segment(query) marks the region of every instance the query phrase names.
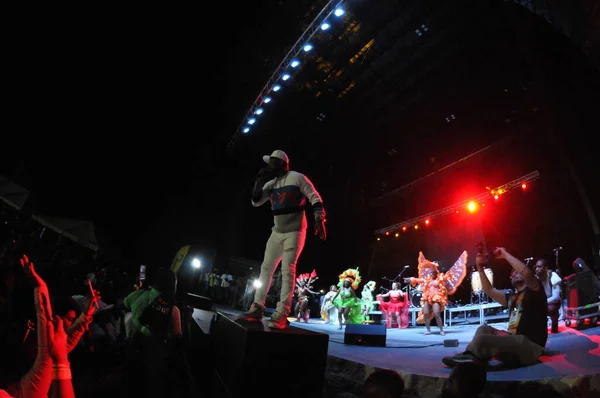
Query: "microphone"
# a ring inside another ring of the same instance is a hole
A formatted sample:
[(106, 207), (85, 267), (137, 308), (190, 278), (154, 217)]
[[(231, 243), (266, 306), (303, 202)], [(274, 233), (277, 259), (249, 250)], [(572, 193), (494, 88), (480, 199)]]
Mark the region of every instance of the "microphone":
[(529, 258), (525, 258), (524, 261), (531, 261), (535, 258), (533, 257), (527, 257)]
[(410, 267), (410, 265), (405, 265), (404, 268), (405, 269)]

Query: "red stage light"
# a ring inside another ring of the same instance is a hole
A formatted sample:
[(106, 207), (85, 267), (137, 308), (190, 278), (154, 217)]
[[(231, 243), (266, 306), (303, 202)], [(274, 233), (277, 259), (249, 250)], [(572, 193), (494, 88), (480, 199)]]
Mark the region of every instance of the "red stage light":
[(475, 202), (474, 201), (470, 201), (472, 202), (469, 202), (467, 207), (470, 212), (473, 213), (476, 209), (477, 207)]
[(417, 228), (419, 227), (417, 223), (414, 227), (415, 229), (419, 229)]
[(494, 199), (496, 200), (500, 197), (498, 195), (494, 195)]
[(406, 231), (407, 229), (406, 225), (405, 227), (404, 225), (402, 228), (403, 231)]
[(387, 236), (389, 236), (390, 232), (388, 231), (384, 234)]
[(526, 189), (527, 187), (527, 185), (528, 184), (524, 183), (521, 185), (522, 189)]
[(429, 225), (430, 221), (431, 220), (425, 220), (425, 224), (428, 225)]

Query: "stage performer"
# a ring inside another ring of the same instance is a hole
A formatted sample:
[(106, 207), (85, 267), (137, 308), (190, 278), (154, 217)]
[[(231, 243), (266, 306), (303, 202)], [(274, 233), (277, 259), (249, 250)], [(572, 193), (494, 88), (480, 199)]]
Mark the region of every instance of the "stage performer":
[(348, 324), (361, 324), (363, 317), (361, 313), (362, 301), (356, 296), (355, 291), (358, 287), (361, 281), (361, 279), (358, 268), (354, 269), (350, 268), (339, 275), (339, 280), (338, 287), (340, 288), (333, 300), (333, 302), (338, 309), (338, 313), (339, 329), (342, 329), (343, 325)]
[(420, 324), (425, 323), (426, 329), (425, 335), (430, 335), (430, 323), (434, 316), (440, 329), (440, 335), (444, 336), (443, 323), (441, 315), (443, 312), (448, 300), (448, 296), (453, 294), (462, 282), (467, 272), (466, 265), (468, 252), (464, 251), (451, 268), (445, 273), (439, 272), (438, 265), (427, 260), (424, 256), (422, 252), (419, 252), (418, 264), (419, 278), (405, 278), (405, 282), (409, 282), (414, 286), (419, 283), (423, 292), (421, 299), (421, 309), (416, 321)]
[(296, 287), (297, 301), (294, 312), (297, 316), (298, 323), (303, 319), (307, 323), (310, 316), (310, 309), (308, 308), (309, 302), (309, 294), (319, 294), (311, 290), (313, 282), (318, 278), (314, 269), (311, 274), (306, 273), (299, 275), (296, 281)]
[(363, 322), (370, 322), (369, 314), (374, 308), (374, 303), (373, 293), (376, 287), (376, 281), (370, 281), (364, 285), (361, 295), (363, 305), (362, 306)]
[(326, 240), (325, 213), (321, 197), (309, 179), (301, 173), (289, 170), (289, 157), (282, 150), (275, 150), (270, 156), (266, 155), (262, 158), (269, 166), (261, 170), (255, 182), (252, 194), (252, 205), (258, 207), (270, 200), (272, 211), (274, 215), (274, 225), (270, 236), (267, 242), (263, 261), (259, 278), (260, 284), (255, 293), (254, 302), (249, 310), (242, 317), (248, 320), (261, 321), (264, 309), (265, 298), (271, 286), (272, 277), (277, 267), (281, 261), (282, 284), (279, 301), (268, 325), (271, 328), (283, 329), (288, 325), (287, 318), (290, 312), (296, 274), (296, 264), (304, 246), (307, 226), (307, 222), (304, 209), (309, 201), (313, 208), (315, 233), (321, 240)]
[(338, 317), (338, 313), (337, 308), (333, 302), (334, 297), (337, 295), (338, 289), (336, 285), (331, 285), (330, 290), (327, 294), (325, 294), (321, 308), (321, 316), (324, 320), (326, 324), (335, 324)]
[[(407, 297), (401, 289), (399, 283), (396, 282), (392, 283), (392, 289), (382, 295), (377, 295), (377, 300), (380, 302), (379, 307), (386, 317), (387, 328), (392, 328), (392, 320), (394, 317), (399, 328), (406, 328), (408, 325), (408, 301)], [(382, 299), (388, 297), (391, 299), (387, 302)]]

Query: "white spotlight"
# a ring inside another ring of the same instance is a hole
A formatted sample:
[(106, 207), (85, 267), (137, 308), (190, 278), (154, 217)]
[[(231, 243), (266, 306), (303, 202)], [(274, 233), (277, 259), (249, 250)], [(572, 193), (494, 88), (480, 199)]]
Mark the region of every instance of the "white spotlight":
[(281, 88), (281, 86), (280, 85), (277, 85), (273, 86), (273, 91), (276, 92), (280, 90)]
[(334, 14), (336, 17), (340, 17), (345, 14), (345, 10), (344, 12), (343, 8), (339, 7), (335, 9)]
[(290, 65), (291, 65), (291, 67), (295, 68), (301, 63), (297, 60), (293, 60)]
[(264, 98), (264, 103), (268, 103), (271, 102), (271, 97), (268, 97), (268, 96)]
[(322, 31), (323, 29), (323, 31), (328, 29), (330, 27), (329, 23), (325, 22), (323, 24), (322, 22), (321, 29)]
[(303, 50), (306, 52), (308, 52), (314, 47), (310, 44), (305, 44), (303, 48)]
[(201, 267), (201, 263), (199, 259), (198, 258), (194, 258), (192, 261), (192, 265), (196, 268), (200, 268)]
[(251, 130), (250, 129), (249, 127), (246, 127), (243, 129), (243, 133), (247, 133)]
[(261, 108), (257, 108), (254, 113), (257, 115), (259, 115), (263, 113), (263, 109)]
[(291, 77), (290, 74), (286, 73), (282, 75), (282, 80), (286, 81)]
[(255, 118), (251, 118), (248, 120), (248, 124), (252, 125), (253, 124), (257, 121), (256, 120)]
[(253, 285), (256, 288), (260, 288), (262, 286), (261, 282), (257, 279), (258, 280), (254, 280)]

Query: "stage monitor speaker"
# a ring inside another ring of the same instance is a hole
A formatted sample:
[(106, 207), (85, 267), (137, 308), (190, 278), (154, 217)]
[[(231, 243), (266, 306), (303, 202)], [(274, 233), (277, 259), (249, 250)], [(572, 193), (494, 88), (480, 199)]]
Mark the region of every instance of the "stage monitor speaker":
[(249, 392), (265, 397), (322, 397), (324, 385), (329, 335), (291, 326), (283, 330), (269, 329), (266, 322), (252, 322), (236, 319), (218, 312), (211, 333), (215, 354), (215, 372), (217, 381), (214, 396), (233, 398), (248, 396)]
[(344, 344), (366, 346), (375, 346), (386, 347), (386, 337), (387, 331), (385, 323), (377, 325), (375, 324), (370, 325), (354, 324), (347, 324), (345, 327)]
[[(575, 308), (598, 302), (598, 298), (596, 295), (596, 289), (594, 281), (595, 276), (591, 270), (580, 272), (571, 275), (565, 278), (567, 302), (567, 306), (570, 308)], [(585, 316), (585, 309), (579, 313)], [(590, 309), (590, 311), (595, 312), (595, 309)]]

